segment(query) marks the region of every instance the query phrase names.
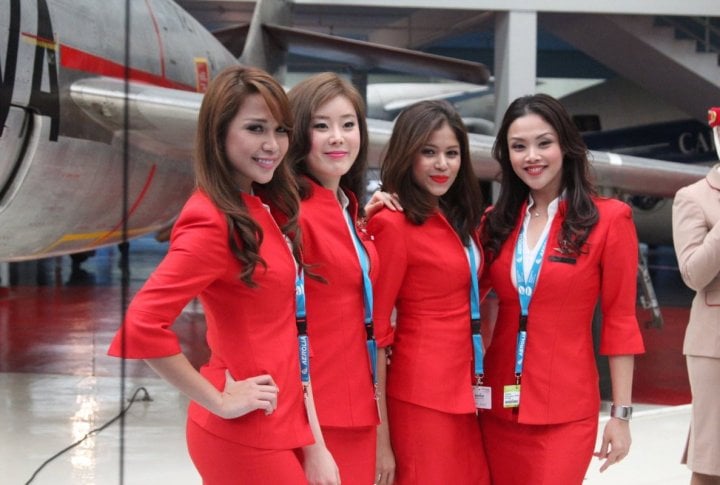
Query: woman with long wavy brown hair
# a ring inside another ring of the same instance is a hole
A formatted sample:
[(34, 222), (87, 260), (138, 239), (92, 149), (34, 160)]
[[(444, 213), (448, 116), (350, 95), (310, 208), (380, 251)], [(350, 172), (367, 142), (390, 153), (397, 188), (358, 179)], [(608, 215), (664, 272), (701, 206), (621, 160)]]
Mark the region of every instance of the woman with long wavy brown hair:
[[(188, 452), (206, 485), (249, 483), (338, 483), (337, 468), (323, 443), (314, 409), (311, 385), (303, 402), (295, 318), (296, 262), (293, 253), (299, 254), (297, 223), (298, 199), (293, 179), (284, 160), (290, 141), (292, 122), (288, 100), (281, 86), (263, 70), (238, 66), (225, 69), (211, 82), (199, 112), (195, 166), (197, 188), (183, 208), (172, 231), (169, 252), (129, 306), (125, 323), (110, 346), (111, 355), (144, 359), (161, 376), (190, 398), (187, 426)], [(197, 295), (206, 315), (209, 361), (197, 372), (184, 355), (171, 325), (187, 303)], [(283, 218), (280, 228), (265, 204), (270, 204)], [(302, 447), (304, 463), (298, 458)]]

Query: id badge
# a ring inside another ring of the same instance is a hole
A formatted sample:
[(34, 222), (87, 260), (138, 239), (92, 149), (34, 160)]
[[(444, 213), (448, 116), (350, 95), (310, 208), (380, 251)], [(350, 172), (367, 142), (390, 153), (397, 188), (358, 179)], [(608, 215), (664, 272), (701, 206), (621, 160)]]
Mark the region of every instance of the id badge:
[(520, 400), (520, 384), (516, 385), (508, 385), (504, 386), (503, 403), (503, 408), (514, 408), (519, 406)]
[(473, 392), (476, 408), (481, 409), (491, 409), (491, 387), (487, 386), (475, 385), (473, 387)]

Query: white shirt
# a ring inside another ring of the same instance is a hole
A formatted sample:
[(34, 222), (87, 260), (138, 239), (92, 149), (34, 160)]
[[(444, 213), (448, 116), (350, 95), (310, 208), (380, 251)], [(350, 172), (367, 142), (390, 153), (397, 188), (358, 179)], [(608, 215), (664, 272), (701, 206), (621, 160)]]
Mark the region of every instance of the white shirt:
[[(542, 242), (547, 238), (554, 218), (558, 211), (560, 201), (563, 196), (559, 196), (548, 204), (548, 215), (546, 223), (541, 234), (533, 248), (529, 248), (527, 237), (523, 237), (523, 245), (522, 249), (523, 259), (523, 268), (525, 279), (528, 279), (530, 270), (533, 262), (537, 256), (539, 251), (542, 246)], [(528, 198), (528, 203), (524, 218), (522, 231), (526, 236), (529, 223), (533, 216), (530, 209), (534, 204), (534, 200), (530, 194)], [(515, 266), (511, 265), (510, 269), (511, 277), (514, 286), (517, 287)]]

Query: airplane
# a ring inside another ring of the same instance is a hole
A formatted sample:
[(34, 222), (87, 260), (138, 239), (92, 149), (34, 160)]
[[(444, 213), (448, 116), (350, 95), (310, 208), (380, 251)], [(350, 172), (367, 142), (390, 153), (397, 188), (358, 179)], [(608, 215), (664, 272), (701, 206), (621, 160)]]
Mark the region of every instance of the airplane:
[[(125, 24), (124, 0), (106, 0), (100, 8), (95, 0), (0, 0), (0, 133), (0, 262), (22, 261), (87, 251), (159, 231), (170, 225), (194, 186), (190, 160), (196, 120), (204, 89), (217, 71), (261, 52), (267, 35), (308, 46), (308, 50), (328, 56), (330, 51), (362, 64), (360, 53), (373, 52), (373, 61), (389, 68), (445, 75), (450, 79), (484, 85), (490, 76), (484, 65), (286, 28), (263, 19), (274, 3), (258, 0), (241, 60), (172, 0), (130, 1), (129, 24)], [(598, 185), (620, 192), (670, 198), (680, 186), (699, 180), (706, 172), (698, 167), (594, 150), (591, 155)], [(496, 179), (500, 170), (491, 154), (494, 137), (472, 133), (470, 140), (475, 175), (488, 182)], [(370, 118), (370, 162), (376, 168), (392, 128), (392, 122)], [(261, 59), (253, 63), (272, 71)], [(265, 55), (277, 65), (279, 56)], [(126, 28), (131, 34), (126, 42)]]

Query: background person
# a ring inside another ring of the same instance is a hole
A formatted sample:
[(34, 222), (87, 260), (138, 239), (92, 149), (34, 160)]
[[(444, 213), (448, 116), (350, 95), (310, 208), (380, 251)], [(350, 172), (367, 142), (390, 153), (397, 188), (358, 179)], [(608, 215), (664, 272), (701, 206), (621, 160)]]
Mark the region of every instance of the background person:
[[(696, 291), (692, 304), (683, 347), (687, 365), (692, 397), (692, 411), (689, 435), (682, 461), (692, 470), (691, 485), (720, 485), (720, 407), (718, 403), (718, 390), (720, 386), (720, 164), (715, 164), (704, 179), (680, 189), (674, 197), (672, 219), (674, 245), (682, 278), (686, 285)], [(720, 147), (718, 134), (720, 123), (720, 108), (713, 108), (710, 112), (710, 124), (714, 131), (716, 147), (720, 158)]]

